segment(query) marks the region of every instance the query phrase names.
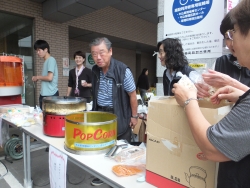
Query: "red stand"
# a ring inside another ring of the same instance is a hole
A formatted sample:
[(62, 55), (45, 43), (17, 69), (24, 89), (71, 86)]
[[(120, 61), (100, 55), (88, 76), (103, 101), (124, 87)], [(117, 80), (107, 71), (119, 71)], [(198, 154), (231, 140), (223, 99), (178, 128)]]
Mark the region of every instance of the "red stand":
[(15, 104), (22, 104), (22, 100), (21, 95), (16, 95), (12, 96), (0, 96), (0, 105), (4, 105)]

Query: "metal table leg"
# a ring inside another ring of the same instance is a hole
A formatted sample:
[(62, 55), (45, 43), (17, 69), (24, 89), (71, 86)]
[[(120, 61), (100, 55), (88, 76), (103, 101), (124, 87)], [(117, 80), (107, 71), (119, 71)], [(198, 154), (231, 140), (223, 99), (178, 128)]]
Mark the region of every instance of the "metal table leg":
[(23, 141), (23, 152), (24, 168), (24, 188), (32, 188), (31, 172), (31, 168), (30, 151), (30, 136), (24, 132), (22, 133)]

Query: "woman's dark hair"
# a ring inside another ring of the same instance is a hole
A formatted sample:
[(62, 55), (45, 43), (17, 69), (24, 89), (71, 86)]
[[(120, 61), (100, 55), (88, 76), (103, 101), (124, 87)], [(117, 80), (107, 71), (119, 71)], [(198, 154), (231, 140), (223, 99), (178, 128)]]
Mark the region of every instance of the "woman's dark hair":
[(141, 75), (145, 75), (146, 71), (148, 71), (148, 69), (146, 68), (144, 68), (141, 73)]
[(225, 37), (225, 33), (229, 30), (233, 29), (234, 27), (234, 25), (232, 21), (230, 16), (231, 12), (228, 12), (224, 18), (223, 19), (220, 26), (220, 31), (223, 36), (224, 37)]
[(85, 54), (81, 51), (76, 51), (74, 54), (73, 58), (74, 56), (74, 60), (76, 56), (80, 56), (84, 58), (85, 60)]
[(188, 65), (188, 62), (186, 56), (184, 55), (182, 45), (179, 39), (175, 38), (167, 38), (160, 42), (158, 42), (157, 46), (158, 52), (160, 47), (163, 43), (164, 51), (166, 53), (165, 58), (165, 64), (167, 68), (172, 69), (175, 71), (176, 71), (180, 68), (186, 66), (184, 65)]
[(48, 43), (44, 40), (37, 40), (34, 44), (34, 48), (35, 50), (40, 49), (44, 50), (45, 49), (47, 48), (49, 54), (50, 52), (50, 48)]
[(243, 36), (247, 36), (250, 29), (250, 1), (248, 0), (241, 0), (236, 7), (231, 10), (232, 11), (230, 16), (232, 20), (233, 24), (237, 24), (241, 33)]

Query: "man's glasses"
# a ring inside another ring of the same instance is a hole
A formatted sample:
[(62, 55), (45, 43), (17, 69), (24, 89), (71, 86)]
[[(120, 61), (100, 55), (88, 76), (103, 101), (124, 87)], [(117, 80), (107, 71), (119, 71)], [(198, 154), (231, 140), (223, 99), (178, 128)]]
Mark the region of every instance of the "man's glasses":
[(227, 35), (229, 39), (233, 41), (233, 36), (235, 32), (235, 30), (233, 28), (232, 30), (228, 30), (225, 34)]
[(109, 52), (103, 51), (99, 51), (101, 52), (92, 52), (91, 55), (92, 53), (92, 57), (97, 57), (98, 55), (103, 56), (107, 54)]

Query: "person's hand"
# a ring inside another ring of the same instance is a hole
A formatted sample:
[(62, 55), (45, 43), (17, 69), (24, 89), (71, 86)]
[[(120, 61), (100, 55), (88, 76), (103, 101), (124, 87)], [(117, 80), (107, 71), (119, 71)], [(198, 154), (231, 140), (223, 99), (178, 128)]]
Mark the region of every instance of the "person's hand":
[(130, 125), (131, 129), (134, 129), (138, 122), (138, 119), (136, 118), (131, 118)]
[(198, 98), (201, 98), (210, 97), (209, 88), (209, 86), (207, 84), (203, 83), (196, 83), (195, 85), (197, 89), (197, 94)]
[(39, 81), (38, 80), (37, 76), (33, 76), (32, 79), (33, 82)]
[(83, 87), (87, 87), (88, 85), (89, 84), (85, 81), (86, 82), (82, 82), (81, 84)]
[(181, 85), (177, 83), (176, 82), (173, 86), (172, 92), (173, 92), (175, 97), (178, 104), (183, 107), (184, 106), (184, 102), (188, 99), (191, 98), (195, 98), (196, 100), (197, 96), (197, 90), (195, 89), (189, 89), (184, 86)]
[(232, 102), (236, 102), (239, 98), (241, 96), (245, 93), (244, 91), (237, 89), (231, 86), (227, 86), (223, 87), (219, 89), (215, 92), (213, 96), (210, 97), (212, 103), (217, 104), (219, 104), (221, 100), (225, 99), (230, 101)]
[(226, 85), (230, 85), (230, 83), (232, 80), (233, 79), (229, 76), (225, 74), (212, 70), (208, 70), (208, 73), (203, 73), (202, 76), (204, 80), (207, 84), (216, 88), (220, 88), (226, 86)]

